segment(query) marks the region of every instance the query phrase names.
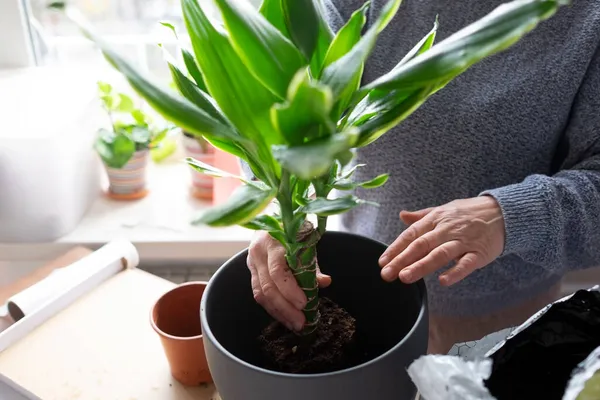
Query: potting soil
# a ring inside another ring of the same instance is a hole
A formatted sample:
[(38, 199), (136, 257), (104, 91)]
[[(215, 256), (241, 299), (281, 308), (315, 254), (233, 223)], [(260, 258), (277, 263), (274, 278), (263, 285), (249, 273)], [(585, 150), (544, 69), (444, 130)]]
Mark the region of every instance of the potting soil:
[(264, 329), (259, 339), (265, 358), (265, 367), (281, 372), (303, 374), (332, 372), (360, 364), (364, 359), (364, 353), (361, 348), (356, 329), (356, 321), (348, 312), (326, 297), (320, 299), (320, 322), (315, 334), (311, 336), (309, 340), (289, 330), (279, 322), (273, 322)]

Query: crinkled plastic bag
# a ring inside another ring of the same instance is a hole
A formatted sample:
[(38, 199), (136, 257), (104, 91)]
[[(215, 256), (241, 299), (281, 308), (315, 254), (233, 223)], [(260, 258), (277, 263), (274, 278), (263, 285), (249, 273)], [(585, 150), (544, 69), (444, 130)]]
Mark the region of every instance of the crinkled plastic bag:
[(600, 347), (598, 347), (574, 370), (562, 400), (596, 400), (600, 399)]
[(492, 361), (488, 359), (468, 361), (456, 356), (427, 355), (419, 358), (409, 366), (408, 373), (418, 389), (420, 395), (423, 400), (496, 400), (489, 392), (483, 383), (491, 374)]
[(417, 360), (407, 370), (424, 400), (536, 400), (600, 400), (600, 320), (600, 295), (599, 286), (586, 290), (582, 290), (549, 305), (534, 315), (484, 356), (471, 361), (454, 356), (424, 356)]

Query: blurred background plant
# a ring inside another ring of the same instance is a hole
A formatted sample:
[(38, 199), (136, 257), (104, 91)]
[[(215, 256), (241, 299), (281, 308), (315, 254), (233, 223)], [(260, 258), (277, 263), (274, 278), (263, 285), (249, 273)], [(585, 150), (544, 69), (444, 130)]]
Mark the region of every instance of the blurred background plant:
[(115, 90), (111, 84), (102, 81), (98, 81), (99, 96), (110, 120), (111, 129), (101, 128), (95, 144), (95, 148), (104, 163), (111, 168), (123, 168), (137, 151), (150, 150), (153, 160), (157, 162), (163, 160), (176, 150), (176, 141), (168, 135), (177, 128), (174, 124), (168, 123), (161, 119), (152, 117), (149, 113), (142, 111), (141, 107), (137, 107), (131, 96), (125, 93)]

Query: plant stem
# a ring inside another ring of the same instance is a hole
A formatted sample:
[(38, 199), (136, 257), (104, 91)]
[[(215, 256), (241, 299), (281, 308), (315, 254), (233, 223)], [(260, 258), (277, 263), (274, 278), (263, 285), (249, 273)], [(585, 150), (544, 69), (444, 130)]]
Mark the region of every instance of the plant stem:
[(319, 289), (317, 279), (317, 244), (320, 237), (319, 233), (309, 221), (304, 221), (304, 224), (298, 233), (298, 242), (304, 244), (296, 254), (296, 269), (294, 272), (294, 276), (307, 298), (307, 303), (303, 310), (305, 317), (305, 324), (303, 329), (300, 334), (304, 336), (309, 335), (316, 331), (320, 319), (319, 306)]
[(286, 255), (287, 262), (298, 284), (305, 294), (308, 300), (303, 312), (305, 316), (305, 326), (299, 335), (306, 336), (316, 331), (320, 315), (318, 310), (319, 306), (318, 287), (316, 275), (317, 265), (316, 248), (320, 235), (309, 221), (303, 220), (299, 230), (295, 222), (294, 209), (290, 184), (290, 173), (284, 170), (282, 174), (278, 198), (284, 231), (288, 245)]

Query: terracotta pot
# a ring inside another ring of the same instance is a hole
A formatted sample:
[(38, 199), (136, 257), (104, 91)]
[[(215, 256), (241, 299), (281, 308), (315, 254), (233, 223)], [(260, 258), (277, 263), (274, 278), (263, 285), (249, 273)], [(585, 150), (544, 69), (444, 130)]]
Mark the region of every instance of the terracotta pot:
[[(215, 148), (207, 142), (200, 138), (189, 136), (184, 133), (183, 140), (186, 156), (203, 162), (214, 167)], [(212, 177), (189, 168), (191, 172), (192, 184), (191, 190), (194, 197), (204, 200), (213, 200), (214, 184), (214, 178)]]
[(146, 174), (149, 155), (149, 150), (142, 150), (136, 152), (123, 168), (112, 168), (105, 165), (105, 167), (109, 181), (108, 196), (114, 199), (121, 200), (134, 200), (142, 198), (148, 194)]
[(151, 325), (159, 336), (173, 377), (182, 384), (188, 386), (195, 386), (213, 382), (208, 366), (205, 354), (201, 326), (198, 316), (202, 297), (207, 284), (206, 282), (189, 282), (180, 285), (165, 294), (156, 302), (151, 311), (150, 318)]

